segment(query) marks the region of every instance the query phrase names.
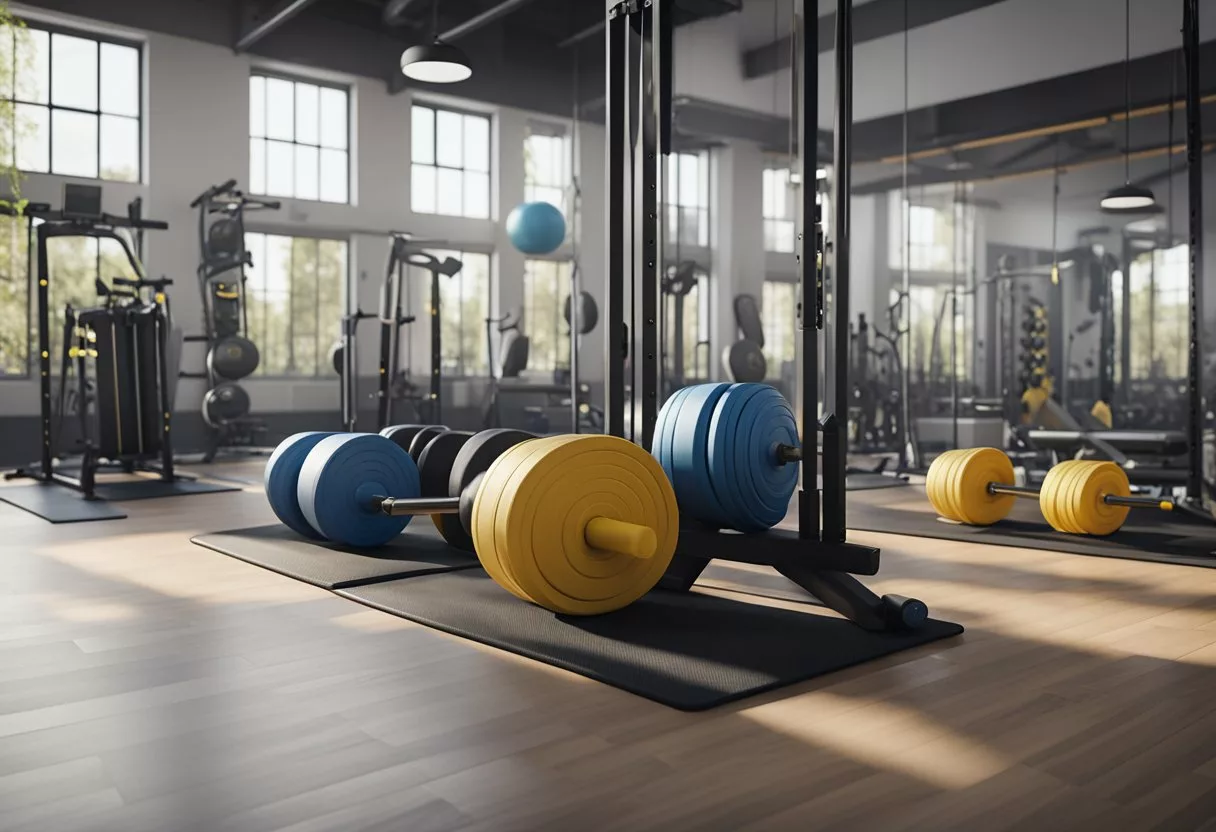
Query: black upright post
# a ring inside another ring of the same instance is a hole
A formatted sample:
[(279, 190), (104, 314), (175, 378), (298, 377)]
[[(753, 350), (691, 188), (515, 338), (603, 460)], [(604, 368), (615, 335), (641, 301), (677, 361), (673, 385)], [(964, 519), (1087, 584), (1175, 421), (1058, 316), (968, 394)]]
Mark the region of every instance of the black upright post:
[(37, 232), (37, 273), (38, 277), (37, 294), (38, 337), (40, 383), (41, 461), (40, 479), (51, 481), (53, 470), (52, 432), (51, 371), (49, 325), (49, 273), (46, 230), (48, 225), (40, 225)]
[(1203, 233), (1202, 205), (1203, 187), (1202, 161), (1203, 143), (1199, 86), (1199, 17), (1198, 0), (1184, 0), (1183, 34), (1186, 92), (1186, 128), (1188, 171), (1189, 235), (1189, 327), (1188, 380), (1190, 389), (1187, 426), (1189, 451), (1186, 498), (1195, 505), (1201, 504), (1203, 497), (1203, 371), (1203, 334), (1204, 318), (1202, 237)]
[(158, 376), (158, 400), (161, 410), (162, 423), (161, 440), (161, 478), (166, 481), (175, 481), (175, 475), (173, 459), (171, 422), (172, 418), (172, 403), (170, 396), (168, 358), (168, 346), (170, 319), (167, 307), (167, 299), (162, 303), (158, 298), (163, 294), (157, 290), (154, 300), (157, 306), (154, 321), (155, 346)]
[(818, 25), (817, 8), (808, 8), (808, 1), (802, 3), (802, 30), (798, 50), (802, 75), (798, 82), (801, 98), (797, 111), (797, 137), (801, 166), (801, 210), (797, 213), (799, 250), (797, 265), (801, 290), (799, 323), (802, 349), (800, 434), (804, 450), (801, 462), (801, 488), (798, 494), (798, 530), (800, 538), (817, 540), (820, 536), (820, 498), (818, 480), (818, 412), (819, 406), (818, 287), (822, 278), (820, 256), (823, 247), (816, 199), (818, 178), (817, 71)]
[(394, 275), (398, 265), (398, 241), (394, 238), (390, 245), (390, 252), (384, 280), (381, 290), (379, 315), (380, 333), (378, 372), (378, 401), (377, 428), (382, 429), (389, 426), (392, 415), (391, 383), (391, 355), (393, 340), (392, 334), (396, 326), (394, 319), (393, 290)]
[(625, 394), (625, 365), (629, 351), (629, 334), (624, 318), (625, 252), (625, 215), (629, 207), (625, 200), (624, 177), (627, 163), (628, 141), (626, 70), (628, 63), (627, 21), (624, 4), (619, 4), (608, 11), (606, 34), (607, 70), (606, 74), (607, 198), (607, 264), (605, 310), (606, 314), (605, 391), (605, 433), (624, 438)]
[(834, 211), (834, 238), (831, 335), (833, 339), (835, 360), (828, 376), (830, 385), (826, 395), (831, 407), (823, 421), (824, 442), (823, 463), (823, 541), (842, 542), (846, 539), (846, 509), (845, 504), (847, 445), (848, 347), (850, 231), (852, 85), (852, 16), (851, 0), (842, 0), (837, 7), (835, 48), (836, 54), (836, 86), (833, 207)]
[[(441, 298), (440, 289), (440, 272), (432, 269), (431, 278), (430, 327), (431, 331), (431, 363), (428, 418), (433, 425), (442, 423), (441, 384), (442, 341), (440, 309)], [(396, 332), (399, 325), (396, 311), (392, 332)]]

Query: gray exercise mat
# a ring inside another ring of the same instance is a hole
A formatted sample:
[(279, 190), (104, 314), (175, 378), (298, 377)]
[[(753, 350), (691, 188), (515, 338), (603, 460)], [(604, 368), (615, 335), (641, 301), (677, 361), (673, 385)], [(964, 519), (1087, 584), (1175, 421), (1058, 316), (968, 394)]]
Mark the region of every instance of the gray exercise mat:
[(95, 492), (99, 498), (114, 501), (125, 501), (209, 493), (231, 492), (241, 490), (238, 485), (206, 482), (187, 479), (165, 481), (158, 478), (141, 478), (119, 482), (98, 482), (95, 487)]
[(863, 492), (849, 495), (846, 523), (849, 529), (965, 541), (972, 543), (1020, 547), (1069, 553), (1214, 568), (1216, 564), (1216, 524), (1184, 513), (1133, 509), (1123, 527), (1112, 535), (1104, 537), (1065, 534), (1053, 531), (1043, 518), (1035, 500), (1017, 500), (1008, 519), (987, 527), (967, 526), (939, 519), (929, 502), (922, 485), (900, 490)]
[(104, 500), (85, 500), (80, 492), (62, 485), (49, 483), (38, 483), (29, 485), (11, 486), (0, 488), (0, 500), (38, 516), (54, 524), (119, 519), (125, 518), (129, 515)]
[(377, 549), (359, 550), (304, 538), (281, 524), (199, 535), (191, 539), (193, 543), (328, 590), (361, 584), (479, 566), (474, 556), (452, 548), (441, 539), (428, 518), (419, 517), (393, 542)]
[(515, 598), (478, 569), (373, 584), (341, 590), (339, 594), (375, 608), (454, 634), (553, 665), (682, 710), (702, 710), (962, 633), (961, 625), (930, 619), (920, 631), (908, 633), (870, 633), (846, 620), (809, 611), (793, 611), (703, 594), (654, 591), (623, 610), (606, 615), (586, 617), (561, 616)]

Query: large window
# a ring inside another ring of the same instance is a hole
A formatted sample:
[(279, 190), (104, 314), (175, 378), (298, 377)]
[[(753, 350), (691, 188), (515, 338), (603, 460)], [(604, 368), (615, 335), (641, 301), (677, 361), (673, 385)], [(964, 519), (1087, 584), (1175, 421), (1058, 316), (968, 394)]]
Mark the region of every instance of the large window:
[[(441, 260), (451, 256), (463, 263), (462, 269), (452, 277), (440, 276), (440, 308), (442, 351), (441, 365), (444, 373), (456, 376), (484, 375), (487, 371), (486, 319), (489, 313), (490, 254), (449, 250), (433, 250), (428, 252)], [(424, 315), (419, 315), (419, 321), (425, 321), (430, 313), (430, 272), (414, 266), (411, 270), (411, 284), (416, 287), (413, 296), (423, 298)]]
[(349, 202), (349, 94), (347, 89), (256, 73), (250, 77), (250, 190), (256, 194), (338, 203)]
[(570, 293), (571, 265), (570, 261), (526, 260), (524, 279), (524, 328), (530, 339), (529, 369), (550, 371), (569, 366), (569, 329), (564, 319), (564, 304)]
[(536, 123), (530, 125), (530, 134), (525, 140), (524, 154), (525, 170), (525, 202), (547, 202), (560, 209), (565, 217), (570, 218), (568, 193), (571, 180), (570, 138), (561, 127)]
[(900, 192), (892, 192), (889, 202), (889, 268), (902, 271), (905, 242), (907, 243), (909, 271), (943, 274), (968, 274), (974, 261), (973, 240), (974, 206), (952, 203), (948, 197), (943, 197), (940, 204), (928, 202), (912, 204), (902, 200)]
[(769, 378), (780, 378), (782, 363), (795, 360), (796, 354), (797, 311), (798, 307), (798, 284), (793, 282), (765, 280), (761, 302), (761, 316), (765, 337), (764, 351), (767, 361)]
[[(665, 308), (664, 365), (669, 372), (682, 373), (685, 381), (704, 380), (709, 377), (711, 362), (710, 318), (712, 314), (710, 280), (702, 271), (697, 277), (695, 286), (683, 297), (664, 296), (663, 301)], [(683, 350), (683, 367), (678, 369), (675, 364), (675, 338), (681, 339)], [(676, 316), (677, 308), (682, 308), (683, 327), (677, 326)]]
[(412, 148), (411, 203), (413, 212), (487, 219), (490, 215), (490, 119), (486, 116), (415, 104), (412, 109)]
[(347, 279), (347, 241), (247, 232), (245, 242), (254, 264), (248, 269), (247, 297), (248, 335), (258, 346), (262, 358), (257, 373), (266, 376), (291, 376), (316, 377), (334, 374), (327, 357), (329, 349), (340, 333), (344, 284)]
[[(1131, 321), (1130, 332), (1130, 366), (1132, 378), (1181, 378), (1186, 375), (1189, 343), (1189, 262), (1187, 245), (1144, 252), (1133, 261), (1130, 270)], [(1116, 285), (1115, 300), (1121, 303), (1121, 289)]]
[(3, 73), (6, 83), (0, 95), (12, 102), (12, 121), (4, 127), (4, 152), (9, 153), (16, 167), (24, 171), (132, 182), (141, 180), (141, 53), (138, 45), (32, 27), (0, 36), (0, 60), (10, 62), (12, 73)]
[(676, 153), (669, 155), (667, 163), (667, 189), (666, 198), (668, 221), (668, 238), (672, 246), (692, 246), (707, 247), (709, 243), (709, 167), (707, 153)]
[(795, 252), (795, 190), (790, 182), (790, 171), (788, 167), (766, 168), (763, 172), (763, 213), (765, 250), (775, 252)]
[[(955, 363), (953, 372), (963, 381), (973, 378), (967, 367), (974, 359), (969, 346), (972, 342), (972, 331), (969, 310), (972, 297), (960, 295), (954, 303), (951, 284), (934, 285), (912, 285), (907, 298), (911, 356), (901, 356), (911, 375), (918, 383), (927, 380), (936, 383), (950, 378), (951, 332), (955, 337), (953, 355)], [(889, 293), (889, 302), (894, 305), (899, 299), (899, 291), (893, 288)], [(936, 346), (933, 339), (935, 331), (937, 335)], [(952, 310), (954, 314), (953, 327), (951, 319)]]

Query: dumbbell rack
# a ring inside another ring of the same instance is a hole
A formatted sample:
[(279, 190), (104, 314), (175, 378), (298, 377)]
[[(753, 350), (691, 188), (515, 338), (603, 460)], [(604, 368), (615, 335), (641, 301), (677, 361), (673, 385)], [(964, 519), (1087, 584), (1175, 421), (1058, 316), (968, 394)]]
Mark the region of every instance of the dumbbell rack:
[[(740, 534), (686, 522), (682, 524), (675, 556), (660, 586), (687, 591), (712, 559), (769, 566), (863, 628), (879, 631), (915, 626), (928, 615), (924, 604), (914, 599), (876, 595), (854, 576), (876, 575), (880, 561), (879, 549), (847, 541), (845, 527), (846, 417), (848, 382), (849, 199), (851, 154), (852, 86), (851, 3), (839, 4), (836, 22), (836, 129), (834, 198), (835, 272), (827, 356), (826, 405), (822, 419), (808, 423), (819, 411), (819, 331), (824, 329), (823, 238), (815, 194), (817, 155), (817, 10), (800, 1), (803, 78), (799, 81), (798, 135), (804, 173), (798, 222), (802, 364), (800, 436), (809, 450), (822, 438), (823, 486), (820, 494), (815, 455), (809, 452), (801, 459), (803, 488), (798, 493), (798, 531), (775, 529), (760, 533)], [(663, 257), (658, 191), (663, 181), (661, 156), (671, 153), (673, 0), (625, 0), (608, 9), (606, 36), (607, 69), (608, 205), (605, 432), (652, 447), (661, 389), (659, 291)]]

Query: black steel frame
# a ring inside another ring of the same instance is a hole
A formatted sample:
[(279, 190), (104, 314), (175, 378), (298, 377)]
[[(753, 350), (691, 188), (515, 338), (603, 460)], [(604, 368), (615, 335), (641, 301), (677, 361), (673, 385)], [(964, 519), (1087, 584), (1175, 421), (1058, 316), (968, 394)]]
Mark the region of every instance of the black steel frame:
[[(49, 265), (48, 240), (59, 237), (91, 237), (97, 239), (113, 239), (119, 243), (141, 285), (148, 278), (144, 266), (126, 238), (116, 232), (118, 228), (167, 230), (168, 223), (151, 220), (135, 220), (106, 215), (91, 219), (64, 216), (63, 211), (51, 210), (48, 205), (31, 203), (21, 212), (32, 230), (35, 217), (42, 221), (33, 232), (37, 244), (26, 253), (37, 267), (36, 302), (37, 307), (40, 419), (40, 456), (37, 468), (21, 468), (5, 474), (5, 479), (32, 478), (44, 483), (62, 485), (82, 492), (85, 499), (95, 500), (95, 476), (101, 464), (90, 438), (86, 398), (82, 392), (78, 397), (78, 416), (81, 420), (84, 448), (79, 479), (57, 472), (53, 466), (57, 457), (52, 426), (51, 363), (49, 288), (52, 277)], [(167, 303), (158, 300), (156, 326), (157, 391), (163, 422), (159, 466), (147, 465), (148, 456), (136, 454), (115, 459), (129, 469), (155, 472), (165, 481), (191, 478), (175, 474), (172, 450), (172, 403), (169, 398), (167, 346), (169, 325)], [(65, 366), (74, 335), (75, 314), (69, 305), (66, 311), (65, 338), (62, 346)], [(78, 352), (77, 373), (83, 383), (86, 371), (84, 350)]]
[(1186, 486), (1186, 502), (1191, 508), (1203, 511), (1206, 493), (1203, 473), (1204, 445), (1203, 362), (1204, 295), (1203, 290), (1203, 144), (1199, 81), (1200, 20), (1198, 0), (1183, 0), (1183, 37), (1186, 119), (1186, 148), (1188, 164), (1189, 253), (1190, 269), (1188, 382), (1190, 391), (1187, 423), (1188, 453), (1188, 474)]
[[(877, 574), (880, 550), (845, 540), (846, 417), (835, 414), (834, 407), (847, 407), (849, 199), (836, 199), (835, 284), (829, 335), (839, 360), (827, 378), (827, 408), (819, 422), (819, 331), (824, 328), (821, 230), (813, 185), (803, 187), (798, 228), (801, 287), (800, 328), (803, 353), (801, 387), (803, 453), (797, 531), (777, 530), (745, 535), (689, 523), (682, 524), (676, 554), (660, 585), (672, 590), (687, 590), (713, 558), (771, 566), (834, 610), (868, 630), (880, 631), (918, 625), (928, 614), (923, 602), (898, 596), (877, 596), (853, 576)], [(662, 156), (670, 153), (672, 22), (675, 0), (625, 0), (607, 10), (607, 72), (606, 91), (608, 194), (607, 211), (606, 371), (605, 432), (650, 447), (658, 411), (659, 320), (658, 311), (663, 226), (657, 212)], [(837, 136), (835, 152), (837, 194), (849, 194), (852, 53), (851, 2), (843, 2), (837, 11)], [(799, 85), (798, 136), (804, 171), (815, 171), (817, 84), (810, 76)], [(804, 31), (798, 45), (805, 74), (815, 73), (818, 38), (816, 9), (803, 7)], [(823, 436), (823, 494), (821, 511), (814, 450)]]

